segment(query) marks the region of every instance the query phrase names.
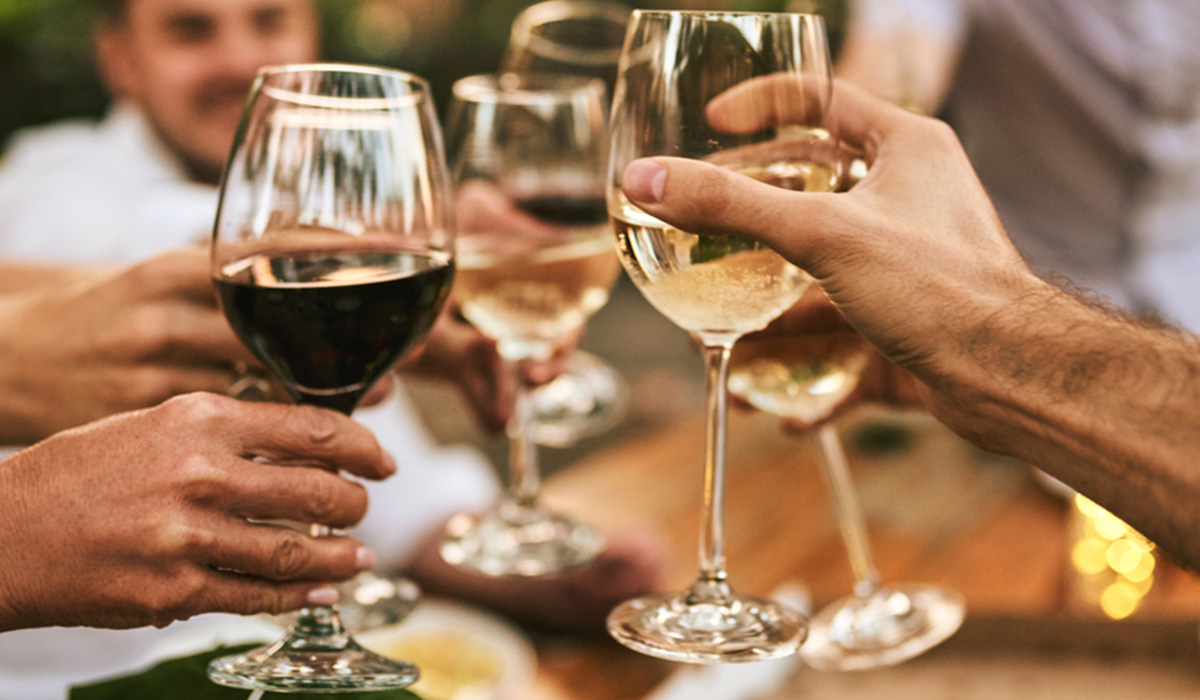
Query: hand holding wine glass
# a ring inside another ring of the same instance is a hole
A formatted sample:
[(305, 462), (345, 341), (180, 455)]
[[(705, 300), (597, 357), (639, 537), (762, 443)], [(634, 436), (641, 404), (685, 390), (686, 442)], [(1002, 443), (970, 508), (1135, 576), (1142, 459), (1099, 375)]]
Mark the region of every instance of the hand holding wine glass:
[[(639, 158), (666, 155), (707, 161), (783, 188), (827, 193), (837, 186), (836, 138), (824, 128), (823, 118), (831, 93), (831, 69), (821, 18), (797, 14), (635, 11), (626, 39), (614, 101), (608, 204), (624, 266), (645, 297), (669, 319), (701, 338), (707, 367), (708, 421), (699, 574), (686, 591), (634, 599), (620, 606), (609, 615), (608, 629), (618, 641), (636, 650), (672, 660), (705, 663), (749, 661), (794, 653), (805, 637), (805, 620), (781, 605), (733, 591), (727, 580), (723, 551), (723, 514), (726, 384), (731, 350), (739, 336), (762, 328), (801, 297), (812, 279), (768, 247), (740, 237), (704, 238), (656, 219), (627, 199), (621, 190), (626, 165)], [(744, 92), (750, 98), (731, 101), (726, 96), (743, 85), (760, 83), (769, 77), (774, 90)]]
[[(428, 88), (424, 81), (407, 73), (349, 65), (317, 64), (263, 68), (255, 82), (224, 179), (212, 247), (212, 274), (225, 314), (240, 339), (279, 379), (298, 403), (322, 406), (349, 414), (369, 387), (426, 334), (449, 295), (453, 247), (447, 173)], [(416, 667), (366, 652), (346, 632), (333, 606), (305, 608), (284, 638), (270, 646), (211, 662), (208, 675), (217, 683), (248, 689), (337, 692), (403, 687), (417, 679)], [(326, 536), (329, 529), (313, 525), (312, 537)]]
[(459, 274), (453, 297), (465, 319), (496, 342), (499, 353), (511, 366), (516, 392), (514, 415), (508, 427), (510, 442), (510, 487), (495, 507), (482, 515), (462, 514), (450, 520), (441, 552), (447, 562), (491, 575), (539, 576), (556, 574), (592, 561), (604, 546), (599, 534), (566, 516), (546, 511), (538, 503), (539, 475), (532, 429), (531, 387), (517, 367), (526, 360), (546, 360), (605, 303), (619, 270), (607, 228), (603, 197), (604, 89), (599, 81), (569, 76), (505, 74), (464, 78), (455, 84), (448, 133), (460, 209)]

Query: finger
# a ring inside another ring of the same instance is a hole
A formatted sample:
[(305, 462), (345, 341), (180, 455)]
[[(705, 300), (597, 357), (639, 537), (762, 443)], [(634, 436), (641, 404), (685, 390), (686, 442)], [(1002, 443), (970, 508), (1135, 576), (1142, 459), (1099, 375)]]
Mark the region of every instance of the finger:
[(706, 118), (714, 129), (729, 133), (751, 133), (770, 127), (778, 127), (796, 124), (817, 125), (828, 110), (831, 97), (831, 82), (805, 74), (789, 73), (777, 73), (744, 81), (725, 91), (710, 101), (706, 107)]
[(359, 402), (359, 407), (367, 407), (376, 405), (381, 403), (388, 399), (396, 389), (396, 379), (395, 375), (389, 372), (373, 384), (362, 397)]
[[(621, 186), (628, 198), (647, 213), (690, 233), (713, 235), (743, 235), (767, 244), (796, 264), (814, 274), (819, 272), (810, 268), (829, 231), (844, 229), (845, 207), (832, 207), (834, 197), (846, 198), (853, 196), (821, 193), (804, 194), (782, 189), (707, 163), (683, 158), (657, 157), (632, 161), (623, 172)], [(798, 228), (807, 235), (794, 235)]]
[(132, 266), (123, 273), (123, 278), (146, 298), (159, 298), (165, 296), (173, 296), (212, 304), (216, 300), (210, 272), (210, 258), (207, 247), (197, 247), (171, 251), (160, 254)]
[(356, 540), (343, 536), (311, 537), (290, 528), (242, 523), (235, 529), (225, 528), (212, 546), (205, 563), (209, 568), (234, 571), (259, 578), (277, 581), (344, 581), (373, 566), (375, 562), (375, 556)]
[(278, 614), (312, 606), (334, 604), (337, 600), (337, 591), (326, 584), (315, 584), (311, 582), (277, 582), (231, 572), (213, 571), (208, 574), (207, 584), (199, 595), (195, 597), (191, 613), (222, 612), (246, 615), (263, 614)]
[(230, 436), (243, 455), (257, 456), (276, 463), (299, 462), (341, 470), (369, 479), (383, 479), (395, 472), (395, 464), (382, 450), (371, 432), (351, 419), (333, 411), (309, 406), (288, 406), (277, 404), (243, 404), (237, 410), (243, 420), (233, 422), (234, 434)]
[(357, 524), (366, 513), (369, 500), (364, 486), (321, 469), (273, 465), (247, 460), (243, 469), (239, 470), (237, 480), (230, 490), (229, 510), (241, 517), (260, 520), (279, 519), (321, 524), (336, 528), (345, 528)]
[(853, 84), (836, 80), (831, 100), (826, 103), (821, 99), (821, 83), (798, 81), (790, 75), (777, 74), (742, 82), (713, 99), (706, 108), (706, 116), (714, 128), (732, 133), (751, 133), (768, 127), (792, 124), (812, 124), (820, 115), (813, 115), (813, 110), (824, 110), (824, 117), (820, 121), (831, 131), (852, 144), (861, 147), (876, 143), (878, 138), (897, 126), (919, 117), (873, 95)]

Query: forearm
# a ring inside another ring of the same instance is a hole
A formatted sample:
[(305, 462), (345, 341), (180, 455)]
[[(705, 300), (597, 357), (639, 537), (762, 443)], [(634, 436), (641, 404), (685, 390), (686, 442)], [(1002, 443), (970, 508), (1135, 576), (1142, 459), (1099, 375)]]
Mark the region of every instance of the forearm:
[(932, 409), (941, 420), (961, 434), (987, 449), (1015, 456), (1048, 471), (1123, 518), (1192, 568), (1200, 569), (1200, 468), (1193, 465), (1200, 450), (1200, 342), (1176, 331), (1148, 326), (1090, 307), (1046, 285), (1033, 286), (1015, 302), (980, 313), (978, 322), (960, 332), (954, 360), (923, 377), (933, 389)]

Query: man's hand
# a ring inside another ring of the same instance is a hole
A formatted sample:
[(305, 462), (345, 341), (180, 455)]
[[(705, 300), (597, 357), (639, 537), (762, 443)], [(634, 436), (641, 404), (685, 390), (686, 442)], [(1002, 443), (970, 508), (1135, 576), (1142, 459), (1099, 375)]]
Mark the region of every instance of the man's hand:
[[(664, 157), (633, 161), (624, 172), (621, 185), (632, 201), (652, 215), (697, 234), (741, 234), (766, 243), (815, 277), (848, 322), (888, 357), (937, 389), (949, 374), (972, 373), (973, 368), (945, 364), (962, 358), (939, 351), (973, 333), (981, 318), (1006, 311), (1011, 299), (1055, 293), (1029, 271), (1008, 239), (953, 132), (945, 124), (913, 114), (873, 98), (847, 84), (839, 84), (830, 118), (832, 130), (864, 154), (870, 169), (866, 177), (847, 193), (801, 193), (777, 188), (701, 161)], [(768, 124), (724, 120), (725, 105), (735, 104), (741, 91), (781, 90), (775, 77), (746, 82), (714, 100), (708, 107), (709, 118), (718, 128), (752, 131)], [(785, 124), (789, 115), (768, 116)]]
[(73, 282), (0, 297), (0, 417), (0, 444), (29, 444), (56, 432), (123, 411), (153, 406), (177, 394), (198, 391), (225, 393), (234, 379), (233, 368), (240, 364), (255, 365), (255, 360), (239, 342), (217, 306), (208, 271), (208, 255), (197, 249), (165, 254), (120, 270), (79, 270)]
[(324, 582), (345, 580), (372, 566), (375, 557), (352, 538), (337, 536), (314, 539), (291, 529), (253, 524), (248, 520), (286, 519), (343, 528), (357, 523), (367, 510), (367, 494), (361, 485), (337, 476), (339, 469), (373, 480), (389, 476), (396, 468), (368, 431), (344, 416), (320, 408), (248, 403), (208, 394), (193, 394), (172, 399), (155, 408), (120, 415), (56, 435), (0, 463), (0, 483), (6, 496), (0, 547), (0, 630), (51, 625), (81, 625), (122, 628), (153, 624), (159, 626), (203, 612), (277, 613), (311, 604), (331, 603), (337, 596)]

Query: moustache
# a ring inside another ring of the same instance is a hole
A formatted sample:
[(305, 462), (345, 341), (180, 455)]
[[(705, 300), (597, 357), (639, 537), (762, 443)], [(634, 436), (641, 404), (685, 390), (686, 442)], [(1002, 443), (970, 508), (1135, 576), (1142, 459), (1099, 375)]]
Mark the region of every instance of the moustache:
[(223, 80), (205, 84), (195, 93), (191, 101), (194, 108), (197, 112), (206, 113), (225, 110), (235, 105), (240, 108), (245, 102), (250, 92), (252, 85), (252, 80), (239, 80), (235, 81)]

